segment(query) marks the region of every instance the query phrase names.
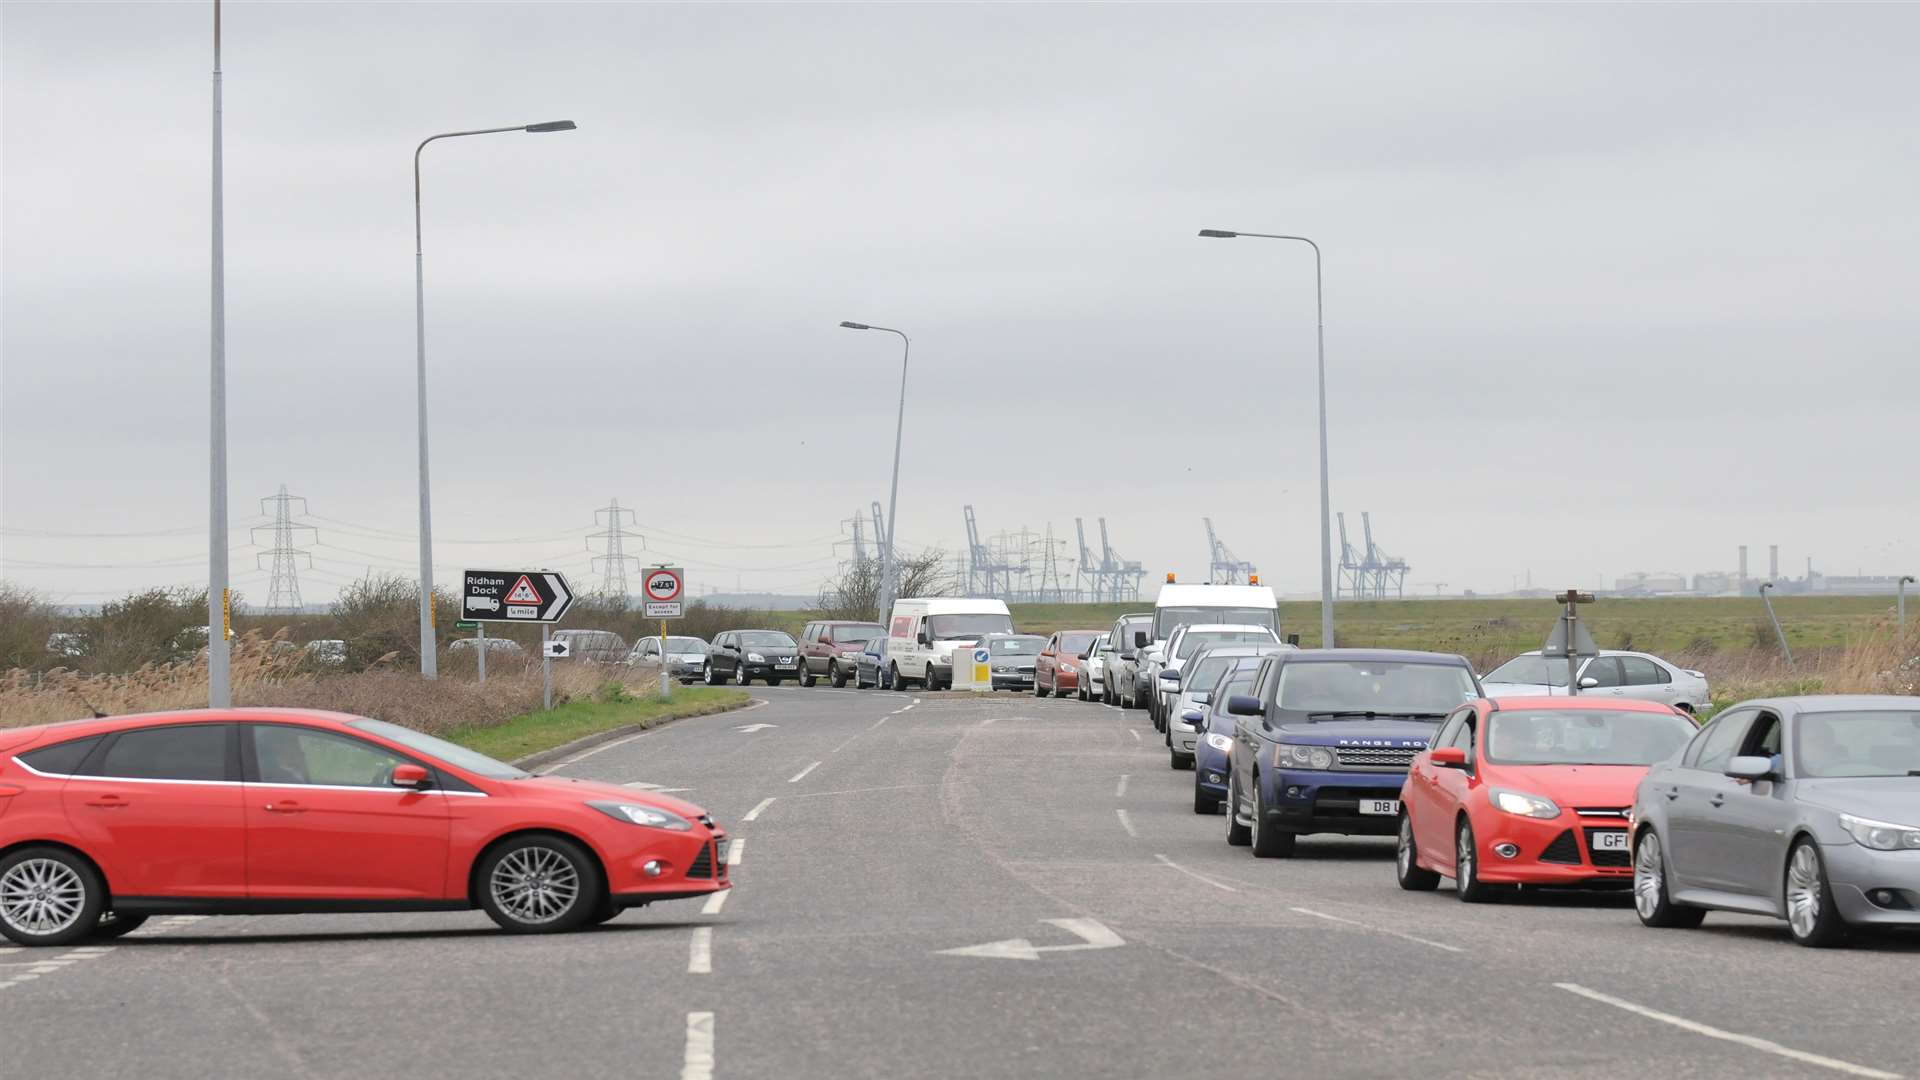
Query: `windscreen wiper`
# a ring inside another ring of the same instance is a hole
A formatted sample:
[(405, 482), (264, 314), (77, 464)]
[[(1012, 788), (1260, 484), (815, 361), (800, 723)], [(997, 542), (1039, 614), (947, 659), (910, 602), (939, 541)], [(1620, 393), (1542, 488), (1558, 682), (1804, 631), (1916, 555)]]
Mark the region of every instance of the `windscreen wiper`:
[(1340, 711), (1311, 711), (1306, 714), (1309, 720), (1362, 717), (1367, 718), (1375, 718), (1392, 715), (1371, 710), (1342, 710)]

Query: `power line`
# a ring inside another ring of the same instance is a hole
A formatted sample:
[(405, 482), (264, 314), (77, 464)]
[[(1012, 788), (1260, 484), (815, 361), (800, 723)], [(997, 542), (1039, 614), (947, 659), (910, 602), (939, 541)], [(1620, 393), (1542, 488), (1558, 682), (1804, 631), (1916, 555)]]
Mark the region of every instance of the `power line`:
[[(624, 607), (629, 595), (627, 572), (629, 562), (637, 571), (640, 561), (638, 557), (624, 554), (624, 523), (633, 520), (633, 511), (620, 507), (617, 498), (612, 498), (609, 506), (594, 511), (595, 525), (600, 524), (601, 514), (607, 515), (606, 527), (601, 531), (588, 534), (585, 539), (587, 550), (592, 553), (594, 540), (603, 540), (606, 545), (605, 554), (595, 553), (588, 562), (602, 574), (601, 594), (604, 598), (617, 599)], [(643, 549), (646, 541), (641, 537)]]
[(258, 526), (255, 530), (270, 528), (273, 533), (273, 548), (256, 555), (256, 564), (262, 558), (272, 559), (270, 586), (265, 611), (269, 614), (298, 614), (303, 610), (298, 581), (298, 559), (306, 558), (308, 569), (312, 569), (312, 556), (304, 550), (294, 546), (295, 531), (312, 532), (314, 544), (318, 544), (318, 532), (313, 526), (294, 524), (291, 509), (293, 502), (300, 502), (302, 514), (306, 513), (306, 499), (290, 495), (284, 482), (275, 495), (261, 500), (263, 512), (271, 502), (273, 522), (271, 526)]

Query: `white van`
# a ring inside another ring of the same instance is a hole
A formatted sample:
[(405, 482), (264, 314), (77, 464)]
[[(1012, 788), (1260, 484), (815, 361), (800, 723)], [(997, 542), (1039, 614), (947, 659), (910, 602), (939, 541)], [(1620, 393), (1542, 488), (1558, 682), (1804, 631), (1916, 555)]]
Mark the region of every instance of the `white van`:
[(1156, 731), (1165, 731), (1165, 719), (1158, 708), (1158, 673), (1165, 663), (1167, 644), (1178, 626), (1192, 624), (1227, 624), (1265, 627), (1279, 636), (1278, 601), (1271, 587), (1260, 585), (1179, 584), (1169, 580), (1158, 592), (1151, 629), (1135, 633), (1137, 638), (1144, 634), (1148, 640), (1127, 644), (1139, 653), (1133, 666), (1136, 684), (1130, 694), (1132, 702), (1149, 706)]
[(952, 684), (952, 658), (955, 647), (970, 647), (986, 634), (1015, 632), (1006, 603), (995, 599), (949, 598), (912, 598), (895, 600), (891, 613), (886, 650), (893, 688), (905, 689), (903, 682), (915, 682), (929, 690), (941, 689)]

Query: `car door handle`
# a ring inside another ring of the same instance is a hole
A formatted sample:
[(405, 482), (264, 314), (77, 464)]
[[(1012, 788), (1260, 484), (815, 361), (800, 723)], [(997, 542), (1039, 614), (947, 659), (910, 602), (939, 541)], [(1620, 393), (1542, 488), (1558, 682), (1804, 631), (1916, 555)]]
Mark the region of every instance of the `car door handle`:
[(276, 803), (265, 804), (264, 808), (267, 812), (285, 814), (295, 814), (305, 812), (306, 808), (295, 801), (287, 800)]
[(1709, 804), (1714, 808), (1719, 808), (1724, 804), (1725, 796), (1716, 794)]
[(107, 809), (113, 809), (124, 808), (130, 804), (119, 796), (110, 794), (86, 801), (85, 805), (92, 807)]
[(1680, 790), (1676, 787), (1666, 789), (1664, 793), (1666, 798), (1670, 801), (1677, 800)]

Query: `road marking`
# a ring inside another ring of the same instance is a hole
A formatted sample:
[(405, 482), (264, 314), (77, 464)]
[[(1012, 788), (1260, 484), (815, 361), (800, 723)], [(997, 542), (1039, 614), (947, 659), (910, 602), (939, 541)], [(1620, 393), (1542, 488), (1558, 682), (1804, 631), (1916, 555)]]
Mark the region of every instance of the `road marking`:
[(622, 785), (639, 790), (661, 793), (669, 793), (690, 791), (692, 788), (678, 787), (669, 787), (642, 781), (627, 782)]
[(712, 893), (702, 907), (702, 914), (711, 915), (719, 914), (731, 893), (730, 889)]
[(700, 926), (694, 928), (690, 946), (690, 954), (688, 968), (688, 974), (710, 974), (712, 969), (711, 952), (713, 929), (709, 926)]
[(815, 761), (803, 769), (798, 773), (789, 779), (788, 783), (796, 783), (805, 777), (823, 762)]
[(43, 959), (27, 961), (10, 961), (0, 965), (0, 969), (15, 967), (25, 969), (0, 979), (0, 990), (33, 981), (44, 975), (57, 973), (78, 961), (96, 959), (114, 950), (113, 946), (92, 946), (69, 950)]
[(738, 726), (733, 729), (737, 732), (751, 734), (760, 731), (778, 727), (777, 724), (759, 722), (750, 724)]
[(990, 717), (981, 722), (980, 727), (984, 727), (997, 722), (1001, 718), (995, 717)]
[(1116, 808), (1116, 813), (1121, 825), (1130, 837), (1137, 838), (1139, 835), (1130, 819), (1128, 812), (1124, 809)]
[(1041, 920), (1046, 923), (1065, 930), (1082, 939), (1080, 944), (1035, 947), (1029, 939), (1010, 939), (978, 945), (937, 951), (936, 955), (948, 955), (1008, 959), (1039, 960), (1042, 953), (1096, 950), (1118, 947), (1127, 944), (1119, 935), (1103, 924), (1093, 919), (1070, 918)]
[(1291, 907), (1291, 911), (1328, 921), (1346, 924), (1431, 947), (1455, 953), (1461, 953), (1466, 950), (1456, 946), (1430, 940), (1388, 929), (1302, 907)]
[(768, 808), (775, 800), (772, 796), (764, 799), (752, 809), (742, 818), (742, 822), (751, 822), (756, 820), (762, 812)]
[(1120, 776), (1116, 790), (1115, 798), (1124, 798), (1130, 776), (1130, 774), (1124, 774)]
[(1662, 1012), (1571, 983), (1553, 983), (1555, 987), (1644, 1017), (1666, 1023), (1696, 1034), (1733, 1043), (1800, 1062), (1858, 1076), (1876, 1078), (1880, 1080), (1901, 1080), (1901, 1075), (1787, 1047), (1762, 1038), (1727, 1031), (1671, 1014)]
[(735, 838), (730, 843), (725, 863), (728, 867), (736, 867), (741, 864), (746, 840)]
[(807, 798), (872, 792), (921, 789), (942, 786), (937, 783), (900, 785), (803, 793), (785, 797), (791, 800)]
[(1137, 741), (1141, 741), (1141, 736), (1137, 729), (1128, 728), (1128, 733)]
[(1229, 892), (1239, 892), (1236, 888), (1213, 879), (1206, 877), (1175, 863), (1162, 854), (1155, 853), (1154, 858), (1166, 866), (1204, 883), (1221, 890)]
[(715, 1066), (714, 1037), (714, 1013), (709, 1011), (687, 1013), (685, 1052), (681, 1080), (711, 1080)]

